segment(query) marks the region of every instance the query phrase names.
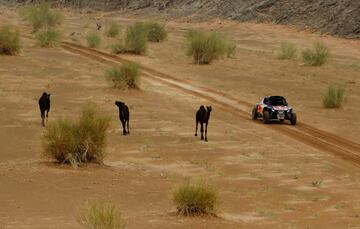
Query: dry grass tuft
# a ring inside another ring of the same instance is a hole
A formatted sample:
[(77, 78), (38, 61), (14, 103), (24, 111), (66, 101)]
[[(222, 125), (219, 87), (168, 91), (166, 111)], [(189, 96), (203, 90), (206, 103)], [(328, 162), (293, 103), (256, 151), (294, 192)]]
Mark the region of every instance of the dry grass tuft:
[(89, 201), (81, 208), (80, 213), (78, 219), (79, 223), (85, 226), (90, 229), (122, 229), (126, 228), (127, 221), (124, 219), (120, 210), (117, 206), (112, 203), (98, 200), (99, 201)]
[(100, 46), (101, 42), (101, 37), (98, 33), (94, 32), (91, 32), (87, 34), (86, 39), (88, 47), (93, 48), (98, 48)]
[(50, 27), (55, 27), (60, 26), (63, 20), (63, 16), (59, 11), (53, 10), (51, 9), (49, 4), (43, 3), (42, 4), (26, 6), (20, 10), (20, 14), (22, 15), (24, 19), (29, 21), (31, 24), (33, 28), (33, 32), (35, 32), (41, 29), (46, 29)]
[(202, 180), (200, 180), (193, 182), (187, 181), (181, 184), (175, 188), (172, 194), (174, 203), (179, 214), (189, 216), (209, 214), (214, 214), (219, 201), (217, 189), (213, 186)]
[(330, 52), (328, 47), (324, 44), (320, 42), (316, 43), (315, 43), (313, 48), (311, 49), (307, 49), (302, 52), (303, 58), (304, 63), (309, 66), (321, 66), (325, 64), (328, 60), (330, 56)]
[(280, 59), (288, 59), (288, 60), (296, 58), (298, 51), (298, 50), (295, 44), (288, 42), (282, 42), (278, 51), (277, 56)]
[(54, 159), (60, 163), (71, 164), (75, 166), (82, 163), (89, 163), (91, 162), (102, 163), (105, 156), (104, 150), (106, 145), (106, 132), (109, 126), (110, 119), (109, 118), (98, 113), (94, 105), (88, 105), (83, 108), (82, 113), (78, 121), (73, 121), (65, 119), (59, 119), (51, 123), (47, 127), (43, 140), (43, 151), (42, 156), (48, 158)]
[(220, 33), (214, 32), (208, 33), (200, 31), (189, 31), (186, 38), (186, 55), (191, 56), (196, 64), (210, 64), (214, 60), (218, 59), (222, 57), (227, 53), (229, 57), (235, 50), (236, 46), (232, 45), (228, 46), (228, 41)]
[(106, 72), (105, 76), (108, 81), (112, 83), (115, 88), (122, 89), (129, 89), (127, 88), (135, 89), (139, 89), (139, 84), (140, 66), (138, 63), (130, 62), (124, 62), (120, 67), (116, 66), (109, 68)]
[(346, 100), (346, 91), (344, 86), (340, 85), (330, 85), (327, 89), (327, 90), (323, 97), (323, 103), (324, 107), (329, 108), (340, 108)]
[(8, 25), (4, 25), (0, 27), (0, 54), (11, 55), (15, 55), (19, 53), (21, 48), (20, 41), (20, 35), (19, 31), (13, 28), (12, 26)]
[(41, 47), (54, 47), (58, 45), (60, 41), (61, 37), (61, 35), (59, 31), (57, 29), (53, 28), (47, 28), (49, 29), (39, 30), (39, 31), (35, 33), (35, 38), (37, 42), (37, 44)]

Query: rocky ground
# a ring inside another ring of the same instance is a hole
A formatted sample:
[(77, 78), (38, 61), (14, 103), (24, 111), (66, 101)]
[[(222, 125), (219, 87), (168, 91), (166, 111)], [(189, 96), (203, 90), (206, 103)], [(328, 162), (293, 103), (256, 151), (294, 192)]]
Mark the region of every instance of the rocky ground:
[[(291, 0), (153, 0), (109, 0), (105, 1), (89, 0), (51, 0), (54, 4), (68, 7), (85, 8), (89, 8), (105, 10), (117, 10), (121, 9), (129, 11), (139, 11), (140, 13), (153, 14), (181, 18), (186, 17), (195, 20), (205, 20), (216, 17), (227, 19), (242, 21), (250, 21), (281, 24), (294, 25), (315, 30), (326, 33), (343, 37), (356, 38), (360, 38), (360, 1), (346, 0), (299, 0), (295, 1)], [(1, 0), (0, 2), (33, 2), (37, 0)]]

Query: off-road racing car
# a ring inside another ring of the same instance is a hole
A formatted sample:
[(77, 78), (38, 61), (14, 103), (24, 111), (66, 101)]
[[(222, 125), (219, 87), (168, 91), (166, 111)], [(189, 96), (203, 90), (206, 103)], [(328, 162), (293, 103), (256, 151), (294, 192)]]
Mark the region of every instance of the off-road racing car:
[(261, 102), (256, 104), (252, 111), (251, 118), (254, 120), (261, 119), (265, 125), (266, 124), (267, 124), (271, 121), (280, 121), (289, 120), (291, 124), (292, 125), (296, 125), (297, 119), (296, 114), (293, 110), (293, 108), (289, 106), (285, 98), (281, 96), (267, 96), (261, 100)]

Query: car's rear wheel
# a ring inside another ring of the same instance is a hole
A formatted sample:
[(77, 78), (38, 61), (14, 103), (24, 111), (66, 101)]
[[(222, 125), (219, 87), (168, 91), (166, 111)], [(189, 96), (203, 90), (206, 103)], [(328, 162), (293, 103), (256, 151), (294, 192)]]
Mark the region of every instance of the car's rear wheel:
[(263, 122), (264, 124), (268, 124), (270, 119), (270, 115), (268, 111), (264, 111), (263, 114)]
[(296, 125), (297, 121), (297, 118), (296, 113), (292, 113), (290, 121), (291, 125)]
[(252, 111), (251, 118), (252, 120), (256, 120), (257, 118), (257, 109), (255, 106)]

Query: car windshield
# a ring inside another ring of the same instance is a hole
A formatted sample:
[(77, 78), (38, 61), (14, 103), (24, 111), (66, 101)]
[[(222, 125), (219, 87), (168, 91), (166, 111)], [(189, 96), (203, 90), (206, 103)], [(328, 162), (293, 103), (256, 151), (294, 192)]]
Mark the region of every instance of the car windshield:
[(275, 106), (287, 106), (287, 103), (285, 99), (281, 97), (270, 97), (269, 100), (270, 105)]

